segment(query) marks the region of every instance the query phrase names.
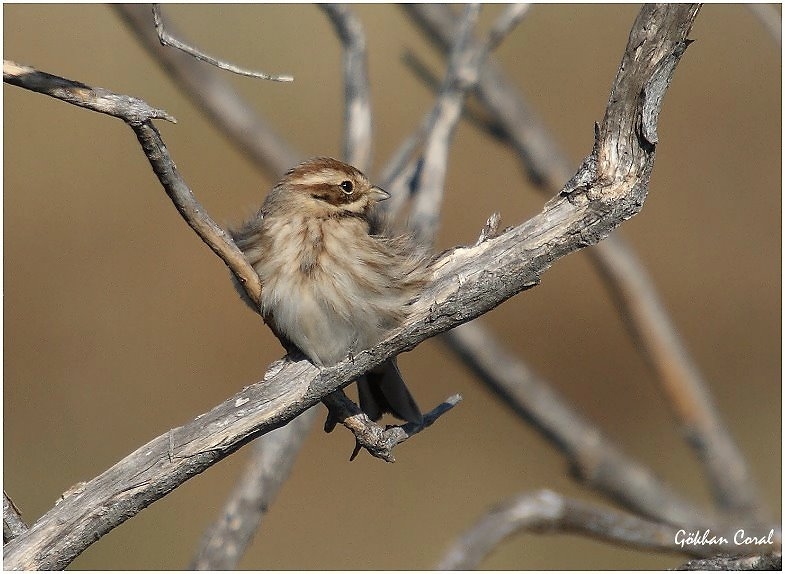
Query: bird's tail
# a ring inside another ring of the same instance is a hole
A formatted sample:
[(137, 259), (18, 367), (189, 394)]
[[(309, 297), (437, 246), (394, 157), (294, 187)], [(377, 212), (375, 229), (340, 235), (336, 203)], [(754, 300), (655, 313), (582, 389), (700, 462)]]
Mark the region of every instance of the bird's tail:
[(398, 369), (396, 359), (392, 358), (364, 375), (358, 379), (358, 390), (360, 406), (364, 413), (371, 419), (375, 421), (379, 420), (385, 412), (391, 413), (395, 417), (412, 423), (421, 424), (423, 420), (420, 410), (405, 384)]

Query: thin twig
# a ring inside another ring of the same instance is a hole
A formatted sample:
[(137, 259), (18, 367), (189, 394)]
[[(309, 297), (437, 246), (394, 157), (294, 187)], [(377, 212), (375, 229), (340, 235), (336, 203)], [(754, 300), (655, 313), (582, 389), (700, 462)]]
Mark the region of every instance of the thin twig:
[(325, 426), (325, 431), (330, 432), (337, 422), (342, 424), (354, 434), (356, 441), (356, 445), (349, 460), (354, 460), (361, 449), (365, 449), (373, 456), (392, 463), (395, 459), (392, 453), (392, 449), (421, 431), (430, 426), (439, 418), (450, 410), (462, 400), (461, 396), (456, 394), (450, 397), (431, 411), (423, 415), (423, 423), (408, 423), (401, 425), (394, 425), (383, 427), (373, 421), (352, 401), (340, 389), (325, 397), (323, 402), (330, 410), (330, 415)]
[(224, 74), (212, 67), (200, 65), (197, 60), (185, 53), (162, 46), (154, 29), (149, 6), (141, 4), (113, 4), (112, 6), (152, 57), (164, 70), (167, 76), (176, 82), (185, 95), (189, 97), (238, 148), (272, 177), (277, 177), (303, 158), (302, 154), (294, 150), (287, 141), (274, 130), (269, 123), (262, 119), (249, 103), (240, 97), (237, 92), (229, 83)]
[[(681, 340), (658, 297), (652, 281), (633, 252), (617, 234), (588, 251), (620, 306), (634, 337), (638, 340), (657, 371), (666, 397), (674, 410), (699, 459), (703, 463), (717, 499), (721, 506), (742, 516), (752, 514), (765, 519), (765, 513), (747, 464), (708, 397), (707, 386)], [(549, 195), (553, 195), (570, 176), (570, 162), (535, 113), (494, 62), (489, 60), (483, 68), (476, 92), (480, 101), (507, 134), (531, 180)], [(446, 6), (431, 4), (408, 4), (403, 6), (412, 19), (442, 51), (446, 51), (457, 33), (458, 17)]]
[(239, 75), (278, 82), (291, 82), (295, 79), (290, 75), (272, 75), (262, 72), (247, 70), (215, 58), (184, 42), (175, 37), (167, 31), (164, 27), (160, 9), (160, 4), (152, 3), (152, 10), (155, 29), (161, 44), (167, 46), (175, 48), (188, 54), (199, 60), (219, 68)]
[(21, 513), (13, 502), (3, 490), (3, 542), (4, 544), (25, 533), (30, 529), (22, 517)]
[(760, 547), (749, 544), (743, 547), (734, 543), (732, 533), (724, 533), (724, 541), (719, 540), (722, 536), (718, 531), (716, 540), (704, 542), (688, 538), (688, 531), (673, 526), (644, 520), (639, 517), (596, 504), (564, 497), (548, 489), (516, 496), (506, 501), (487, 513), (456, 541), (442, 559), (437, 568), (443, 570), (469, 570), (477, 568), (483, 559), (506, 538), (522, 532), (544, 534), (575, 533), (596, 538), (600, 540), (641, 550), (681, 553), (691, 556), (706, 557), (721, 551), (761, 551)]
[(320, 8), (327, 14), (343, 46), (343, 62), (345, 101), (344, 108), (344, 145), (343, 156), (347, 162), (364, 171), (369, 170), (372, 154), (372, 119), (367, 62), (367, 54), (365, 34), (362, 24), (355, 14), (346, 6), (337, 4), (319, 4)]
[(316, 409), (312, 408), (303, 413), (288, 424), (265, 435), (254, 441), (250, 461), (228, 498), (218, 518), (206, 531), (199, 545), (196, 555), (189, 566), (190, 570), (231, 570), (235, 569), (282, 485), (289, 475), (297, 454), (315, 419)]

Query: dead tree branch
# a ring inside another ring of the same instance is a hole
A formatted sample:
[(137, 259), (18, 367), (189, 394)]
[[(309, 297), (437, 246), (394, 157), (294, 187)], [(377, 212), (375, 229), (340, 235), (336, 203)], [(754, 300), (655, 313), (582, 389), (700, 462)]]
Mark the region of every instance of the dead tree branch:
[(717, 519), (684, 499), (645, 466), (624, 453), (597, 427), (579, 413), (545, 381), (520, 360), (493, 341), (491, 336), (481, 324), (476, 322), (471, 325), (463, 325), (445, 334), (453, 350), (463, 359), (473, 372), (522, 417), (531, 423), (566, 456), (572, 474), (584, 484), (630, 510), (663, 522), (685, 525), (712, 524)]
[[(255, 163), (276, 177), (304, 158), (291, 148), (290, 144), (273, 129), (268, 122), (264, 121), (227, 81), (224, 74), (211, 67), (203, 66), (188, 54), (162, 46), (154, 29), (149, 4), (113, 4), (112, 6), (151, 56), (177, 84), (181, 89), (216, 125), (220, 131), (224, 133)], [(169, 28), (173, 34), (177, 33), (170, 23)]]
[(272, 75), (262, 72), (247, 70), (239, 67), (235, 65), (213, 57), (193, 46), (180, 40), (170, 33), (164, 26), (160, 8), (160, 4), (154, 3), (152, 6), (152, 11), (155, 28), (158, 35), (159, 40), (162, 45), (178, 49), (191, 56), (199, 60), (221, 69), (240, 75), (277, 82), (291, 82), (295, 79), (290, 75)]
[(464, 533), (445, 555), (437, 568), (443, 570), (474, 570), (505, 538), (524, 532), (542, 534), (575, 533), (596, 538), (600, 540), (637, 549), (686, 554), (690, 556), (707, 557), (722, 551), (762, 551), (760, 547), (749, 545), (742, 547), (731, 542), (732, 538), (723, 537), (728, 542), (702, 544), (698, 541), (688, 541), (684, 531), (684, 544), (680, 544), (680, 532), (674, 526), (648, 521), (636, 516), (599, 505), (564, 497), (548, 489), (516, 496), (504, 502), (486, 514)]
[(364, 29), (359, 19), (347, 6), (335, 4), (320, 4), (319, 6), (328, 16), (343, 46), (343, 64), (345, 97), (343, 158), (362, 171), (367, 171), (370, 166), (372, 154), (372, 117), (367, 62), (367, 49)]
[(678, 567), (674, 570), (691, 571), (782, 571), (782, 556), (781, 552), (771, 554), (752, 556), (722, 555), (709, 558), (692, 560)]
[[(617, 234), (586, 251), (598, 267), (626, 320), (628, 326), (660, 378), (663, 390), (699, 459), (704, 465), (720, 507), (741, 516), (755, 516), (765, 521), (765, 513), (747, 464), (734, 442), (710, 398), (706, 383), (674, 327), (646, 271), (634, 253)], [(475, 94), (494, 120), (494, 127), (501, 129), (516, 152), (526, 173), (547, 194), (553, 194), (570, 175), (569, 162), (539, 118), (494, 62), (489, 60), (483, 68)], [(445, 51), (457, 32), (457, 17), (449, 7), (435, 4), (421, 5), (403, 5), (413, 21), (426, 31), (425, 37), (433, 40), (439, 48)]]
[(10, 498), (3, 491), (3, 544), (30, 530), (28, 526), (22, 517), (20, 512)]

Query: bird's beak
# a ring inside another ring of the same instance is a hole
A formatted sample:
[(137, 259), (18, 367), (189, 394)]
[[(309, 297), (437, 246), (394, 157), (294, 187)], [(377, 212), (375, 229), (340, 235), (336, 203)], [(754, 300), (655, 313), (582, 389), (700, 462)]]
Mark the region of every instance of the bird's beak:
[(383, 201), (391, 197), (389, 193), (382, 189), (375, 186), (370, 189), (370, 195), (372, 199), (376, 202)]

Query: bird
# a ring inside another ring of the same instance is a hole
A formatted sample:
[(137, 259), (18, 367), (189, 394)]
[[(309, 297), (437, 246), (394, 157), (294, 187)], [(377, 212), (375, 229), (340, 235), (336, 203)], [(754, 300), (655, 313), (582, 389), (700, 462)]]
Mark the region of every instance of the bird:
[[(293, 167), (272, 188), (259, 211), (237, 228), (229, 229), (234, 241), (254, 268), (262, 284), (259, 312), (287, 349), (293, 344), (316, 365), (329, 366), (371, 347), (402, 323), (430, 277), (429, 254), (408, 235), (394, 233), (379, 223), (375, 205), (391, 195), (375, 185), (357, 168), (330, 157), (314, 157)], [(377, 421), (386, 413), (407, 422), (421, 424), (424, 417), (404, 382), (394, 357), (357, 379), (360, 409), (372, 420)]]

